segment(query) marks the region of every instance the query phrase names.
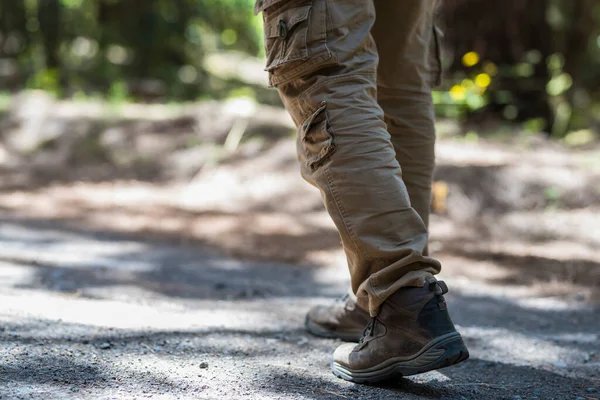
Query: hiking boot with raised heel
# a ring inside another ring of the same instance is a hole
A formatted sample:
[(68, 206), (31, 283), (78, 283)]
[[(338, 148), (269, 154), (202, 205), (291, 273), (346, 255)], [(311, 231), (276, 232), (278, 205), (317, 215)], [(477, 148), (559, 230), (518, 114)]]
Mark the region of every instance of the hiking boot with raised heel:
[(343, 344), (334, 351), (332, 363), (332, 372), (340, 378), (357, 383), (373, 383), (413, 375), (454, 365), (468, 359), (469, 353), (460, 334), (456, 330), (449, 316), (446, 303), (443, 296), (448, 290), (445, 282), (433, 280), (420, 288), (412, 287), (401, 288), (384, 302), (377, 316), (371, 319), (358, 344)]

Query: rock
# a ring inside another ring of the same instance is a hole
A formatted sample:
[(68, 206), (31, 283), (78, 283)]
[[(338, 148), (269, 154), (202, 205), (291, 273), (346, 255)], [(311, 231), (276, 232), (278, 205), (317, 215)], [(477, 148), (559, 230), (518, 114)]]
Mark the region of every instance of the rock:
[(556, 362), (552, 364), (554, 365), (553, 366), (557, 367), (558, 368), (566, 368), (567, 366), (567, 364), (563, 362)]
[(199, 364), (199, 368), (203, 369), (207, 369), (209, 365), (208, 364), (207, 362), (203, 362)]
[(591, 393), (596, 393), (598, 390), (594, 387), (588, 387), (586, 390), (586, 392)]
[(99, 348), (104, 350), (109, 349), (111, 348), (111, 344), (107, 342), (103, 343), (99, 346)]

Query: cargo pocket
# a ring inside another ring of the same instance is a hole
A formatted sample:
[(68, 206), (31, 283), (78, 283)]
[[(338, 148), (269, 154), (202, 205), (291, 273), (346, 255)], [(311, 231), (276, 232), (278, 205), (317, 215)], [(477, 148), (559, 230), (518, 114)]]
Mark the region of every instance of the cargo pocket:
[(317, 110), (300, 126), (299, 143), (299, 153), (301, 150), (300, 158), (309, 169), (314, 171), (328, 159), (335, 151), (334, 138), (332, 134), (327, 116), (326, 103), (322, 101)]
[(257, 0), (255, 7), (255, 13), (263, 12), (265, 43), (267, 62), (265, 70), (269, 72), (271, 86), (281, 85), (299, 77), (307, 75), (319, 68), (329, 64), (333, 57), (326, 44), (326, 34), (327, 8), (325, 0)]

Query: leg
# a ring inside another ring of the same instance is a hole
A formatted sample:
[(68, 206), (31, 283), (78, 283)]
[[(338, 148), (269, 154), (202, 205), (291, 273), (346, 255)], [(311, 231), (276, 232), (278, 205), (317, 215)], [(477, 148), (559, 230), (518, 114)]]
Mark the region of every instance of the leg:
[[(375, 0), (376, 20), (371, 31), (379, 53), (377, 80), (378, 103), (382, 107), (386, 124), (396, 155), (396, 159), (401, 166), (403, 180), (407, 188), (411, 204), (428, 227), (434, 157), (435, 131), (431, 88), (438, 81), (441, 70), (440, 66), (438, 37), (434, 23), (434, 15), (438, 0), (407, 0), (401, 1)], [(343, 300), (324, 306), (314, 306), (307, 315), (306, 322), (307, 330), (317, 336), (336, 337), (350, 342), (359, 340), (368, 321), (367, 316), (356, 304), (352, 296), (345, 296)]]
[(350, 270), (352, 287), (362, 305), (375, 315), (383, 302), (402, 286), (420, 286), (441, 268), (439, 261), (422, 255), (427, 243), (427, 229), (422, 219), (412, 206), (385, 122), (383, 110), (377, 103), (376, 73), (378, 58), (376, 47), (370, 32), (375, 20), (373, 0), (323, 0), (303, 1), (257, 0), (257, 11), (264, 11), (268, 66), (271, 84), (277, 88), (287, 108), (298, 127), (298, 153), (304, 178), (320, 189), (327, 209), (340, 233)]
[[(437, 54), (437, 44), (433, 39), (433, 0), (374, 0), (378, 16), (372, 31), (380, 53), (380, 61), (378, 69), (378, 100), (384, 111), (387, 125), (413, 206), (426, 224), (428, 219), (431, 179), (434, 163), (434, 130), (431, 85), (439, 70), (439, 58), (433, 57), (433, 64), (430, 50)], [(456, 330), (448, 313), (444, 295), (448, 290), (445, 284), (429, 276), (421, 287), (401, 287), (389, 296), (382, 305), (377, 316), (372, 319), (358, 345), (349, 343), (341, 346), (333, 353), (332, 372), (339, 377), (359, 383), (373, 382), (415, 374), (453, 365), (467, 359), (470, 355), (460, 335)]]
[(468, 357), (468, 352), (449, 317), (443, 295), (448, 289), (431, 275), (440, 271), (439, 262), (423, 254), (427, 241), (427, 228), (418, 212), (412, 207), (381, 107), (377, 103), (376, 73), (378, 57), (371, 31), (375, 19), (374, 0), (257, 0), (258, 11), (264, 11), (268, 64), (271, 83), (277, 87), (285, 105), (298, 127), (297, 144), (303, 178), (320, 189), (327, 209), (339, 231), (349, 264), (353, 291), (358, 294), (358, 302), (365, 301), (373, 318), (359, 344), (342, 345), (334, 352), (332, 370), (337, 376), (358, 382), (369, 382), (428, 371), (457, 363)]
[(431, 186), (434, 167), (434, 151), (435, 137), (434, 112), (431, 92), (432, 88), (439, 80), (441, 70), (439, 54), (440, 47), (438, 34), (434, 21), (439, 0), (404, 0), (400, 1), (374, 0), (377, 16), (372, 32), (380, 58), (378, 69), (378, 101), (385, 114), (385, 119), (396, 154), (396, 158), (401, 165), (403, 179), (407, 187), (412, 206), (419, 214), (422, 220), (428, 225), (431, 196)]

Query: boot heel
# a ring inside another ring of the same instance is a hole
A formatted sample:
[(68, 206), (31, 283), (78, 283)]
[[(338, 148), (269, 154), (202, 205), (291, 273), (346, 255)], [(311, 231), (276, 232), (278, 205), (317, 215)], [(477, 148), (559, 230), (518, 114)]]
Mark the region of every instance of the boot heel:
[(457, 364), (466, 360), (470, 357), (469, 352), (460, 335), (452, 340), (445, 343), (441, 343), (433, 348), (444, 350), (444, 356), (434, 364), (437, 364), (431, 369), (436, 369), (443, 368)]

